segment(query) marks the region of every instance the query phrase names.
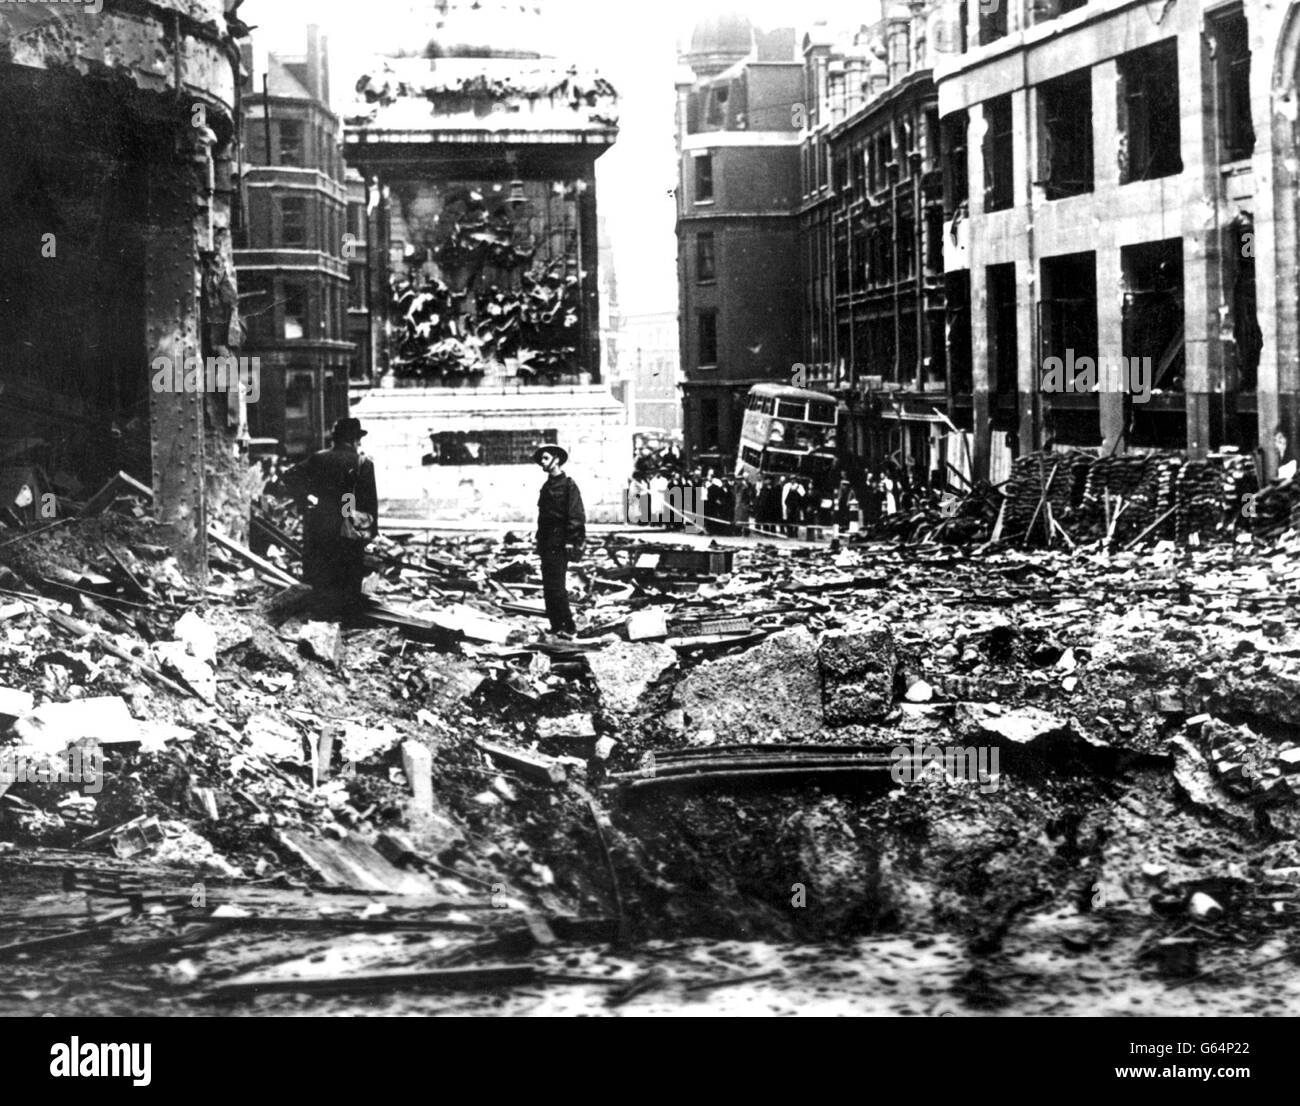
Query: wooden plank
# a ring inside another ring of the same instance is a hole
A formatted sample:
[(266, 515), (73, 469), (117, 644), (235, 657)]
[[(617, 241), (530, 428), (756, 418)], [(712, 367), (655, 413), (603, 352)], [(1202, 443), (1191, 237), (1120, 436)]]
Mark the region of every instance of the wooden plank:
[(468, 990), (516, 986), (536, 982), (541, 976), (535, 965), (486, 965), (474, 967), (384, 971), (353, 975), (313, 977), (254, 976), (237, 978), (217, 984), (209, 994), (214, 998), (240, 997), (266, 993), (309, 992), (319, 994), (342, 993), (358, 990), (394, 990), (404, 987), (436, 987)]
[(528, 753), (487, 742), (479, 739), (476, 745), (490, 756), (526, 778), (549, 784), (560, 784), (566, 781), (566, 770), (562, 764), (550, 757), (534, 753)]
[(210, 524), (207, 529), (208, 536), (223, 548), (276, 581), (287, 586), (297, 586), (302, 582), (278, 567), (255, 554), (249, 549), (233, 539), (221, 533), (214, 524)]
[(311, 837), (304, 832), (286, 829), (277, 832), (278, 840), (331, 885), (359, 890), (403, 894), (428, 894), (435, 889), (424, 877), (397, 868), (374, 848), (357, 838), (351, 837), (338, 841)]
[(153, 502), (153, 490), (123, 471), (118, 471), (86, 504), (78, 516), (83, 518), (96, 516), (108, 507), (120, 493), (136, 493), (142, 495), (151, 503)]

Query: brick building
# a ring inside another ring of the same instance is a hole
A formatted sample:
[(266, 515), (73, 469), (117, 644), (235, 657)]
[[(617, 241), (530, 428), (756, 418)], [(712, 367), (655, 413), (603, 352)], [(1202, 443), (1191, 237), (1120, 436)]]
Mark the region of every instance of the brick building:
[(323, 447), (335, 420), (347, 414), (349, 380), (357, 350), (349, 335), (350, 271), (358, 245), (357, 228), (350, 225), (337, 117), (329, 108), (329, 73), (326, 37), (310, 25), (304, 57), (267, 54), (265, 68), (258, 73), (251, 45), (243, 48), (247, 78), (243, 92), (243, 115), (245, 222), (235, 252), (247, 333), (244, 353), (260, 358), (261, 394), (248, 415), (254, 435), (278, 439), (291, 457)]
[(733, 466), (745, 396), (752, 383), (777, 380), (788, 383), (800, 356), (799, 224), (799, 120), (794, 108), (803, 95), (803, 68), (796, 55), (795, 32), (788, 27), (763, 35), (742, 15), (705, 20), (695, 28), (678, 85), (677, 149), (679, 161), (677, 215), (680, 328), (684, 431), (688, 462)]

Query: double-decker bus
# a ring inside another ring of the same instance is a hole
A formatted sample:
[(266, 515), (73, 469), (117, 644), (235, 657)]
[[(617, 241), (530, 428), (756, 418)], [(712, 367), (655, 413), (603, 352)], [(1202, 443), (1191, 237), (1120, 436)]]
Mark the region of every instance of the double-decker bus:
[(823, 481), (837, 466), (836, 440), (838, 407), (836, 399), (824, 393), (784, 385), (763, 383), (752, 386), (747, 399), (741, 429), (735, 475), (755, 484), (767, 476), (780, 477), (801, 476)]

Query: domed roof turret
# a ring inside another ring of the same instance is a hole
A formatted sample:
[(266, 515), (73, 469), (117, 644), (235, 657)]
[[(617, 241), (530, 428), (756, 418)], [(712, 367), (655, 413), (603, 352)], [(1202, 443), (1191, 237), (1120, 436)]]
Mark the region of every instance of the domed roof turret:
[(683, 59), (700, 78), (715, 75), (750, 54), (754, 47), (754, 25), (743, 12), (732, 12), (704, 19), (695, 25), (691, 38), (689, 51)]

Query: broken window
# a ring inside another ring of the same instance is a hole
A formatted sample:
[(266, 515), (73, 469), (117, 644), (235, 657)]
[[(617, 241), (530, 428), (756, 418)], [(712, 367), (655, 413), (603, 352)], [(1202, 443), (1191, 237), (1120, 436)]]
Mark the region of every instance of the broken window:
[(1093, 175), (1091, 77), (1090, 70), (1085, 68), (1041, 84), (1038, 88), (1039, 146), (1039, 183), (1047, 199), (1052, 200), (1093, 191)]
[(1251, 114), (1250, 83), (1251, 52), (1249, 48), (1248, 21), (1239, 7), (1223, 14), (1217, 14), (1208, 20), (1213, 49), (1213, 62), (1218, 89), (1217, 118), (1221, 161), (1232, 161), (1250, 157), (1254, 150), (1255, 138)]
[(717, 365), (717, 314), (715, 310), (700, 311), (698, 318), (698, 365), (702, 367)]
[(897, 179), (905, 179), (911, 176), (913, 160), (912, 156), (915, 151), (915, 130), (911, 121), (904, 119), (898, 122), (897, 161), (899, 170)]
[(283, 119), (278, 121), (278, 165), (303, 168), (306, 164), (305, 151), (305, 133), (303, 124), (300, 120)]
[(1146, 48), (1121, 56), (1117, 63), (1119, 77), (1118, 92), (1119, 164), (1121, 184), (1173, 175), (1181, 172), (1178, 69), (1176, 39), (1170, 38)]
[(1182, 242), (1180, 237), (1122, 247), (1121, 258), (1124, 285), (1123, 302), (1123, 357), (1151, 361), (1150, 388), (1181, 389), (1184, 363), (1184, 304)]
[(239, 293), (239, 311), (245, 329), (246, 345), (254, 347), (274, 341), (274, 299), (270, 279), (265, 274), (240, 270), (238, 275)]
[(1064, 363), (1072, 356), (1075, 362), (1084, 357), (1097, 358), (1098, 337), (1095, 252), (1089, 251), (1044, 258), (1041, 263), (1041, 299), (1039, 304), (1040, 364), (1048, 357), (1060, 357)]
[(969, 121), (968, 112), (963, 110), (942, 117), (942, 163), (944, 167), (944, 210), (946, 215), (951, 216), (959, 206), (968, 200), (967, 136)]
[(1262, 346), (1262, 334), (1258, 323), (1254, 250), (1254, 225), (1251, 215), (1242, 212), (1224, 233), (1229, 285), (1225, 290), (1231, 310), (1232, 334), (1228, 347), (1229, 367), (1235, 380), (1234, 390), (1249, 392), (1257, 389), (1258, 368)]
[(306, 286), (301, 284), (285, 284), (284, 289), (283, 318), (282, 337), (286, 340), (296, 340), (306, 338), (308, 334), (308, 294)]
[(304, 248), (308, 245), (307, 222), (307, 201), (305, 197), (287, 196), (280, 198), (279, 204), (281, 228), (279, 245), (286, 248)]
[(1014, 395), (1018, 389), (1016, 291), (1015, 262), (987, 266), (986, 271), (987, 332), (988, 349), (989, 391), (997, 395)]
[(892, 131), (887, 127), (872, 138), (870, 145), (870, 186), (873, 192), (881, 190), (891, 183), (890, 171), (893, 163)]
[(696, 258), (697, 282), (708, 282), (716, 279), (714, 235), (710, 233), (700, 233), (696, 239)]
[(927, 108), (924, 113), (925, 163), (925, 171), (930, 172), (940, 169), (942, 165), (941, 156), (941, 138), (938, 108)]
[(972, 342), (970, 308), (970, 270), (962, 269), (945, 274), (945, 305), (948, 364), (948, 384), (951, 395), (970, 394), (972, 390)]
[(916, 227), (910, 213), (900, 213), (897, 228), (898, 252), (898, 268), (900, 277), (909, 277), (914, 275), (915, 251), (915, 239)]
[(1013, 142), (1011, 96), (1007, 94), (985, 102), (984, 115), (986, 127), (983, 145), (984, 183), (985, 188), (984, 211), (989, 212), (1009, 209), (1013, 203)]
[(890, 284), (893, 279), (893, 248), (892, 235), (888, 228), (878, 226), (871, 231), (870, 261), (868, 268), (868, 282), (873, 285)]
[(835, 293), (840, 296), (848, 290), (850, 266), (847, 235), (842, 231), (836, 235), (833, 247), (835, 282)]
[(943, 250), (943, 210), (937, 205), (931, 205), (926, 208), (925, 223), (925, 267), (928, 274), (941, 275), (944, 269)]

